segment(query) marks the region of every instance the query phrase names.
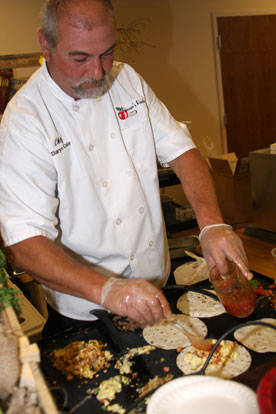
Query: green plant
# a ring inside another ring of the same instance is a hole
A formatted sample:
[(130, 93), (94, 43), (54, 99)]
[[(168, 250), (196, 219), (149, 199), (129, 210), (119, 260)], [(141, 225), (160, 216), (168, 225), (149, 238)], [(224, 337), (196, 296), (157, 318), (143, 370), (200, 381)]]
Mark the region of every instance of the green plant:
[(7, 264), (7, 260), (5, 255), (4, 253), (0, 248), (0, 268), (6, 268)]
[(18, 291), (17, 291), (8, 286), (9, 275), (6, 270), (7, 262), (6, 257), (2, 250), (0, 248), (0, 314), (6, 307), (11, 306), (14, 310), (17, 314), (21, 314), (21, 309), (20, 300), (18, 297)]

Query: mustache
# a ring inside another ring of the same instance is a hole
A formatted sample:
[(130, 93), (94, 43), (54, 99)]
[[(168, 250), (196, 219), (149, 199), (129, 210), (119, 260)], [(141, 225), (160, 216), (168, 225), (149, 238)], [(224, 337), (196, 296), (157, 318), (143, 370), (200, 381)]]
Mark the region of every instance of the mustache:
[(78, 83), (73, 86), (72, 87), (72, 91), (75, 96), (82, 99), (86, 99), (95, 98), (102, 94), (107, 85), (108, 77), (106, 73), (103, 78), (99, 79), (96, 79), (92, 77), (89, 77), (85, 79), (80, 80)]
[(90, 83), (94, 85), (92, 86), (98, 87), (102, 85), (106, 82), (106, 77), (103, 78), (99, 80), (92, 78), (88, 78), (79, 82), (76, 86), (77, 87), (79, 87), (87, 83)]

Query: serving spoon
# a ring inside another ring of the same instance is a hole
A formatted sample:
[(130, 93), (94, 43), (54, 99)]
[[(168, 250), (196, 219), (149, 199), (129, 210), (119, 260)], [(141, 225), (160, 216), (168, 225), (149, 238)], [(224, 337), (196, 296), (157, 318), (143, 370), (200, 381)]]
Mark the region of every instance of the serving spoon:
[(212, 339), (208, 339), (197, 336), (190, 333), (180, 324), (175, 320), (170, 320), (169, 322), (176, 328), (184, 334), (189, 340), (194, 348), (206, 351), (211, 351), (212, 348), (214, 344)]

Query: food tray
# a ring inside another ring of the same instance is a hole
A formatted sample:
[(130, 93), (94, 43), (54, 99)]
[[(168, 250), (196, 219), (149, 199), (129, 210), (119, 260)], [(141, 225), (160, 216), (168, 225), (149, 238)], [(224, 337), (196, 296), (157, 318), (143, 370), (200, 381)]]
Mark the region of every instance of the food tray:
[[(52, 349), (66, 346), (69, 343), (76, 340), (83, 340), (96, 339), (108, 344), (106, 349), (110, 351), (116, 358), (122, 355), (113, 347), (109, 337), (102, 331), (100, 322), (94, 321), (84, 327), (65, 331), (65, 333), (52, 336), (51, 339), (39, 341), (41, 356), (42, 369), (46, 379), (49, 383), (50, 389), (58, 384), (58, 388), (52, 390), (57, 399), (61, 405), (65, 402), (65, 407), (60, 406), (63, 410), (70, 409), (84, 399), (87, 395), (86, 391), (91, 388), (95, 388), (104, 380), (119, 374), (118, 370), (114, 368), (114, 362), (109, 369), (101, 371), (91, 380), (82, 380), (75, 378), (68, 382), (63, 375), (53, 368), (50, 357)], [(125, 388), (118, 396), (116, 401), (127, 409), (139, 396), (137, 388), (144, 386), (149, 379), (157, 375), (164, 377), (168, 374), (164, 371), (164, 367), (170, 366), (170, 372), (174, 377), (178, 377), (183, 374), (177, 367), (175, 363), (177, 351), (173, 350), (169, 352), (161, 349), (156, 349), (148, 354), (141, 355), (134, 358), (135, 363), (132, 368), (133, 373), (138, 373), (137, 377), (131, 381), (131, 385)], [(141, 346), (148, 345), (144, 340), (142, 334), (142, 329), (132, 332), (117, 332), (126, 348), (136, 348)], [(74, 410), (74, 414), (102, 413), (101, 405), (94, 396), (78, 409)]]
[[(69, 412), (77, 414), (105, 413), (95, 396), (86, 400), (84, 404), (78, 406), (87, 396), (87, 389), (95, 388), (104, 380), (119, 374), (112, 363), (110, 368), (101, 372), (91, 380), (74, 379), (69, 381), (53, 367), (49, 356), (52, 349), (62, 347), (73, 341), (95, 339), (100, 340), (107, 344), (107, 349), (111, 351), (113, 355), (118, 356), (118, 352), (113, 346), (109, 336), (103, 329), (99, 321), (94, 321), (89, 323), (84, 327), (76, 329), (71, 329), (43, 340), (38, 343), (41, 353), (41, 362), (42, 370), (59, 407), (62, 412)], [(167, 375), (167, 367), (169, 367), (169, 372), (175, 379), (184, 375), (176, 365), (177, 350), (168, 350), (156, 349), (147, 355), (136, 356), (132, 371), (137, 374), (137, 378), (133, 379), (130, 386), (126, 387), (116, 398), (117, 403), (128, 409), (139, 396), (137, 389), (146, 384), (148, 380), (157, 375), (163, 377)], [(253, 314), (249, 318), (238, 319), (226, 313), (212, 318), (199, 318), (207, 325), (209, 337), (217, 338), (222, 335), (229, 329), (243, 322), (268, 317), (276, 317), (276, 311), (267, 303), (259, 301)], [(141, 329), (132, 332), (117, 331), (126, 349), (147, 345), (143, 338)], [(275, 358), (275, 353), (269, 353), (261, 354), (248, 350), (252, 357), (251, 371)], [(178, 286), (176, 290), (172, 288), (164, 291), (172, 308), (173, 313), (179, 313), (176, 304), (179, 297), (183, 292)], [(265, 287), (273, 282), (269, 279), (256, 273), (255, 278), (259, 279)], [(204, 281), (194, 286), (201, 288), (210, 288), (210, 282)], [(235, 340), (232, 333), (226, 339)], [(239, 381), (239, 376), (234, 379)], [(175, 267), (180, 264), (174, 263)], [(173, 281), (171, 276), (169, 282)], [(185, 290), (190, 289), (185, 286)]]

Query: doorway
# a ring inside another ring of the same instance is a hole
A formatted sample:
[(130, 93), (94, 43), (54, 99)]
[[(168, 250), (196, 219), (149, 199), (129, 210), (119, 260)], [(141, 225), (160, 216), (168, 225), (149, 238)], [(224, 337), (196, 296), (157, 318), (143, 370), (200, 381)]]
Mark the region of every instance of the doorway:
[(216, 29), (215, 38), (217, 45), (217, 57), (218, 78), (221, 99), (220, 108), (222, 123), (222, 132), (225, 152), (235, 152), (238, 157), (247, 157), (250, 151), (266, 148), (272, 143), (276, 142), (276, 11), (275, 14), (261, 15), (229, 16), (215, 16), (213, 23)]

